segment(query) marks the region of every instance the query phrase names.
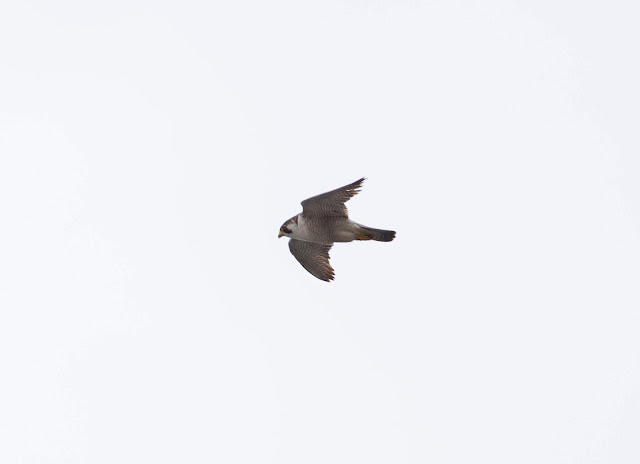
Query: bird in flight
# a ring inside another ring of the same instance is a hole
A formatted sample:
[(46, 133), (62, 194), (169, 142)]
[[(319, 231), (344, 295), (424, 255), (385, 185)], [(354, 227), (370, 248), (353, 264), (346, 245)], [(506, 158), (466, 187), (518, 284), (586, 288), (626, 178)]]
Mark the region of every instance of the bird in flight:
[(329, 252), (334, 242), (349, 242), (355, 240), (373, 240), (387, 242), (392, 241), (395, 237), (396, 231), (377, 229), (359, 224), (349, 219), (345, 203), (359, 192), (365, 177), (340, 188), (301, 201), (303, 212), (286, 221), (280, 228), (279, 237), (285, 236), (290, 237), (289, 246), (290, 250), (293, 255), (307, 271), (317, 278), (324, 281), (331, 281), (334, 277), (334, 271), (329, 262)]

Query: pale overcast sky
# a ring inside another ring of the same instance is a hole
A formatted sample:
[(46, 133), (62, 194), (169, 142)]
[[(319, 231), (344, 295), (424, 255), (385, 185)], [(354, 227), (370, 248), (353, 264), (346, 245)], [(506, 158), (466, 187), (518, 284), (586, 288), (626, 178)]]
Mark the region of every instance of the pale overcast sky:
[[(0, 10), (0, 462), (25, 464), (256, 463), (440, 463), (539, 464), (640, 463), (640, 74), (638, 2), (406, 0), (241, 1), (8, 1)], [(281, 223), (301, 210), (300, 200), (351, 182), (366, 175), (363, 191), (347, 204), (355, 221), (397, 231), (396, 241), (337, 244), (331, 252), (337, 280), (326, 284), (309, 275), (290, 254), (285, 239), (276, 239)]]

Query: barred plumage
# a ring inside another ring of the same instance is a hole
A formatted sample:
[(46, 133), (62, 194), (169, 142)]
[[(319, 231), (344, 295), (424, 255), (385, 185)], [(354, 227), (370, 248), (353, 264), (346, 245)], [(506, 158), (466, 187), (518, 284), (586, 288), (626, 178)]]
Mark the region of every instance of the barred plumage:
[(357, 181), (339, 188), (307, 199), (302, 202), (303, 212), (286, 221), (280, 228), (279, 237), (286, 236), (290, 237), (289, 247), (291, 252), (294, 256), (306, 270), (319, 279), (329, 281), (333, 279), (334, 275), (333, 269), (329, 263), (329, 252), (334, 242), (348, 242), (356, 240), (392, 241), (395, 237), (395, 231), (377, 229), (361, 225), (349, 219), (345, 202), (358, 193), (365, 178), (361, 178)]

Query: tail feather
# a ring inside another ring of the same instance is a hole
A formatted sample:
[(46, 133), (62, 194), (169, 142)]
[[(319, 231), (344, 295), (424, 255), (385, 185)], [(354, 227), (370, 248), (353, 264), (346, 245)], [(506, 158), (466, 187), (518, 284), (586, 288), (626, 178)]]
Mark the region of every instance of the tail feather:
[(386, 230), (371, 228), (372, 227), (361, 226), (360, 233), (356, 235), (356, 240), (372, 240), (379, 241), (388, 242), (392, 241), (395, 237), (396, 233), (395, 231)]

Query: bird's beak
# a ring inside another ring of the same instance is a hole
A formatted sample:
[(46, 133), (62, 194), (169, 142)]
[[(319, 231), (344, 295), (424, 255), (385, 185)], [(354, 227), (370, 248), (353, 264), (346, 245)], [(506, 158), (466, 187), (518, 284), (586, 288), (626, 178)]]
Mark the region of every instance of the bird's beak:
[(284, 232), (283, 234), (282, 230), (280, 230), (278, 236), (279, 239), (281, 237), (284, 236)]

